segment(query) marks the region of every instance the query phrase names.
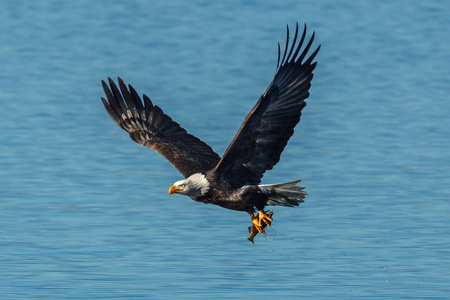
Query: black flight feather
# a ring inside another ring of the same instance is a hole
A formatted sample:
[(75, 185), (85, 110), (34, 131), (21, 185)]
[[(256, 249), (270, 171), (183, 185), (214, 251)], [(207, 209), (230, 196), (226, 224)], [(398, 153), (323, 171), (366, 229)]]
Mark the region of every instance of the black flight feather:
[(280, 47), (278, 43), (278, 59), (276, 75), (267, 89), (245, 119), (238, 132), (214, 170), (217, 183), (227, 182), (228, 187), (236, 188), (246, 185), (252, 185), (259, 184), (265, 171), (270, 170), (280, 160), (280, 156), (290, 138), (294, 132), (294, 128), (300, 120), (302, 110), (306, 105), (305, 99), (309, 97), (309, 90), (316, 63), (312, 61), (319, 51), (320, 45), (307, 60), (303, 61), (311, 47), (314, 39), (314, 32), (302, 52), (306, 34), (306, 23), (298, 45), (296, 45), (298, 34), (298, 24), (297, 24), (293, 42), (289, 49), (289, 27), (287, 31), (286, 45), (280, 64)]
[(143, 97), (143, 103), (134, 89), (130, 85), (128, 89), (121, 79), (118, 78), (120, 92), (113, 80), (109, 78), (109, 86), (103, 80), (102, 82), (105, 93), (107, 99), (102, 98), (102, 101), (108, 113), (114, 122), (121, 128), (129, 133), (132, 140), (140, 144), (148, 147), (158, 152), (162, 155), (171, 163), (186, 177), (199, 172), (204, 172), (214, 167), (221, 158), (208, 145), (194, 136), (189, 134), (168, 116), (157, 106), (153, 106), (150, 99), (145, 95)]

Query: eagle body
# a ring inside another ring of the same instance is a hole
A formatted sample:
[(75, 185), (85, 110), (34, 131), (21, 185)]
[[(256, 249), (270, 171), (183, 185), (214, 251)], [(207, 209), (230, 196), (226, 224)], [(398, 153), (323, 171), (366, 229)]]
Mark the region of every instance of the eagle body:
[(227, 186), (218, 186), (211, 183), (209, 191), (206, 194), (199, 197), (194, 197), (193, 200), (209, 204), (215, 204), (228, 209), (252, 213), (255, 209), (259, 210), (263, 210), (268, 200), (268, 195), (264, 194), (258, 186), (252, 185), (246, 185), (236, 189), (231, 189)]
[[(186, 195), (198, 202), (213, 204), (232, 210), (249, 212), (253, 225), (259, 232), (263, 232), (265, 226), (270, 226), (273, 212), (266, 216), (264, 209), (267, 205), (290, 206), (298, 206), (303, 200), (306, 194), (303, 185), (298, 185), (299, 180), (275, 184), (261, 184), (261, 180), (265, 172), (272, 169), (278, 162), (285, 147), (300, 119), (302, 110), (306, 105), (314, 69), (317, 63), (313, 61), (319, 50), (319, 45), (308, 57), (314, 38), (314, 32), (306, 44), (306, 24), (300, 37), (297, 24), (292, 44), (289, 47), (289, 28), (287, 28), (287, 37), (283, 57), (278, 43), (278, 61), (275, 76), (267, 89), (246, 117), (236, 135), (221, 158), (209, 145), (189, 133), (167, 115), (144, 94), (142, 100), (131, 85), (126, 86), (122, 80), (118, 77), (118, 87), (110, 77), (107, 83), (102, 81), (103, 87), (106, 97), (102, 101), (110, 117), (120, 128), (129, 133), (132, 140), (139, 144), (152, 149), (164, 156), (186, 178), (174, 183), (169, 190), (169, 194), (177, 193)], [(254, 216), (255, 209), (259, 214)]]
[[(251, 213), (257, 210), (263, 210), (266, 205), (296, 206), (303, 201), (306, 192), (302, 191), (305, 187), (302, 185), (295, 185), (301, 180), (275, 185), (247, 185), (234, 189), (227, 185), (218, 185), (214, 183), (214, 176), (210, 175), (210, 171), (205, 174), (198, 173), (193, 176), (202, 178), (206, 180), (204, 185), (198, 185), (198, 188), (188, 194), (193, 200), (207, 204), (214, 204), (229, 209)], [(294, 195), (289, 196), (285, 195), (289, 191)], [(198, 190), (206, 186), (203, 193)], [(285, 188), (274, 187), (280, 185)], [(297, 196), (297, 199), (290, 199)], [(190, 177), (185, 180), (190, 180)], [(186, 181), (182, 180), (181, 183)]]

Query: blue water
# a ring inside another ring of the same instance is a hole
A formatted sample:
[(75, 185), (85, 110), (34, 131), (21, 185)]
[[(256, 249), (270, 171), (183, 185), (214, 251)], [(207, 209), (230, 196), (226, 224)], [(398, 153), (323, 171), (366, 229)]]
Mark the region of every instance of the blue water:
[[(3, 1), (0, 18), (0, 299), (44, 298), (124, 299), (268, 299), (389, 297), (394, 298), (428, 297), (444, 298), (450, 296), (450, 99), (450, 4), (446, 1), (268, 1), (264, 4), (239, 1)], [(119, 76), (142, 93), (146, 93), (172, 117), (222, 155), (244, 118), (271, 80), (276, 66), (276, 42), (284, 43), (286, 23), (294, 26), (296, 21), (308, 23), (309, 32), (316, 31), (316, 45), (322, 44), (308, 105), (280, 163), (263, 178), (266, 184), (302, 178), (309, 196), (300, 208), (275, 208), (274, 223), (265, 236), (257, 235), (254, 245), (247, 241), (250, 219), (247, 214), (201, 204), (179, 195), (168, 197), (168, 187), (182, 176), (158, 154), (136, 144), (110, 120), (99, 100), (103, 93), (99, 80)]]

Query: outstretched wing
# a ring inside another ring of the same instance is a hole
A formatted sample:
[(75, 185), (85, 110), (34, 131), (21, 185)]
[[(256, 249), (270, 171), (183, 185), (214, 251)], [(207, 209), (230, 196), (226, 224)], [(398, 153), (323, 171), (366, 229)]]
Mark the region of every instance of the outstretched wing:
[(194, 136), (188, 133), (161, 110), (158, 106), (154, 106), (147, 96), (143, 95), (143, 103), (134, 88), (129, 84), (129, 90), (119, 77), (118, 80), (120, 91), (110, 77), (109, 80), (109, 87), (103, 80), (102, 82), (107, 100), (102, 97), (102, 101), (109, 115), (118, 126), (130, 134), (131, 139), (141, 145), (146, 146), (156, 151), (162, 155), (179, 170), (182, 175), (186, 178), (195, 173), (209, 170), (217, 164), (220, 158), (212, 149), (211, 147)]
[(227, 182), (230, 186), (236, 188), (246, 184), (259, 184), (265, 171), (271, 169), (280, 160), (280, 156), (300, 119), (302, 109), (306, 106), (305, 100), (309, 95), (309, 90), (316, 62), (312, 63), (319, 50), (320, 46), (305, 60), (304, 60), (314, 40), (314, 32), (302, 52), (301, 49), (305, 40), (306, 30), (306, 24), (298, 45), (296, 45), (298, 34), (298, 24), (297, 24), (293, 42), (289, 48), (289, 28), (287, 28), (287, 39), (283, 57), (280, 63), (280, 47), (278, 43), (278, 61), (276, 75), (264, 94), (260, 98), (258, 102), (246, 117), (241, 127), (220, 161), (214, 170), (217, 182)]

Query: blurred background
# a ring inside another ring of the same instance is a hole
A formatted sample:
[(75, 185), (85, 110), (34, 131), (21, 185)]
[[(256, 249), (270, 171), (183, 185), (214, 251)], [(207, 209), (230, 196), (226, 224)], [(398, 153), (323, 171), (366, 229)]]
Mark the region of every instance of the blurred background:
[[(450, 58), (450, 4), (446, 1), (230, 1), (37, 1), (3, 1), (0, 18), (0, 295), (2, 299), (37, 298), (130, 299), (293, 298), (430, 297), (445, 298), (450, 292), (449, 250), (450, 184), (449, 68)], [(263, 184), (303, 179), (308, 195), (301, 208), (275, 208), (274, 222), (265, 235), (257, 235), (254, 246), (247, 239), (250, 220), (247, 214), (198, 203), (179, 195), (168, 197), (168, 187), (182, 177), (162, 156), (131, 141), (111, 120), (101, 104), (101, 80), (119, 77), (147, 96), (187, 130), (209, 144), (221, 156), (243, 120), (273, 78), (277, 61), (277, 43), (285, 44), (287, 24), (293, 30), (296, 23), (308, 25), (308, 36), (316, 31), (314, 46), (322, 45), (307, 107), (278, 165), (264, 177)]]

